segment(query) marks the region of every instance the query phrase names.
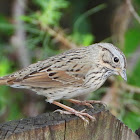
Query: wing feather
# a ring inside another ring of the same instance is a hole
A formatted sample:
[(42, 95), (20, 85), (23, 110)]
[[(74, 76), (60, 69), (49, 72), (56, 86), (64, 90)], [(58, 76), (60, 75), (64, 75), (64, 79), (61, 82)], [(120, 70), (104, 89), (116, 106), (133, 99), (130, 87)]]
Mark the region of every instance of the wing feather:
[[(84, 83), (85, 77), (91, 67), (91, 64), (90, 64), (85, 61), (86, 57), (81, 56), (81, 55), (74, 54), (72, 53), (74, 52), (69, 52), (73, 54), (71, 55), (69, 53), (56, 56), (43, 61), (38, 62), (27, 67), (9, 76), (9, 78), (7, 78), (8, 82), (6, 82), (10, 85), (28, 86), (35, 87), (42, 87), (46, 88), (51, 87), (57, 87), (68, 86), (72, 85), (73, 86), (80, 86)], [(82, 58), (83, 59), (85, 60), (83, 62)]]
[(55, 73), (57, 73), (52, 76), (48, 76), (52, 74), (52, 73), (50, 73), (44, 72), (33, 74), (21, 80), (18, 79), (12, 82), (15, 84), (18, 84), (26, 86), (37, 87), (42, 87), (46, 88), (53, 87), (57, 87), (68, 86), (72, 84), (79, 85), (83, 84), (83, 80), (80, 78), (77, 79), (77, 78), (71, 75), (70, 75), (64, 71), (55, 71), (57, 72), (52, 72)]

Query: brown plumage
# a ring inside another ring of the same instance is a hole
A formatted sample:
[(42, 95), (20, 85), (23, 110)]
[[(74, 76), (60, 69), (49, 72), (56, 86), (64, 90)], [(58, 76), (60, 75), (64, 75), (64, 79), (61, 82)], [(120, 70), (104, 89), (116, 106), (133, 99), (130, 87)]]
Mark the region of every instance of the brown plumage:
[[(87, 94), (99, 88), (105, 81), (110, 75), (119, 74), (126, 80), (126, 59), (123, 53), (117, 48), (111, 44), (107, 43), (99, 43), (90, 46), (68, 51), (62, 54), (55, 56), (43, 61), (40, 61), (25, 68), (8, 76), (3, 76), (5, 77), (0, 78), (0, 85), (8, 85), (12, 87), (19, 88), (25, 88), (30, 89), (34, 91), (43, 96), (47, 97), (47, 101), (57, 105), (76, 115), (80, 117), (84, 120), (87, 121), (83, 116), (83, 115), (92, 119), (94, 118), (85, 113), (76, 111), (55, 101), (57, 100), (64, 99), (68, 99)], [(68, 100), (72, 102), (78, 103), (80, 101)], [(83, 103), (90, 106), (89, 103)]]

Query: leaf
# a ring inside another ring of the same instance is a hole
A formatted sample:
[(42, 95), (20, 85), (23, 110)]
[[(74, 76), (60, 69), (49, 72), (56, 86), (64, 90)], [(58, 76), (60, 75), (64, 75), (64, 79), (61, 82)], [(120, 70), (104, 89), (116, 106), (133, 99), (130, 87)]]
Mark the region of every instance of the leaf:
[(69, 3), (68, 1), (64, 0), (45, 0), (39, 1), (41, 0), (36, 0), (36, 1), (40, 6), (42, 10), (41, 9), (40, 14), (37, 13), (38, 16), (36, 17), (39, 19), (37, 19), (43, 27), (45, 27), (47, 23), (49, 25), (53, 25), (57, 26), (60, 19), (62, 15), (62, 12), (60, 10), (68, 7)]
[(128, 30), (125, 35), (125, 48), (124, 53), (127, 55), (129, 55), (133, 53), (136, 49), (140, 43), (140, 38), (139, 40), (140, 36), (140, 27), (136, 27), (138, 28), (133, 28)]
[(0, 15), (0, 30), (1, 34), (10, 35), (13, 33), (14, 27), (10, 22), (9, 24), (9, 22), (4, 16)]
[(78, 44), (86, 46), (91, 45), (94, 40), (94, 36), (91, 34), (87, 32), (88, 33), (83, 33), (77, 32), (75, 31), (71, 36), (72, 40), (74, 41)]
[(90, 34), (86, 34), (83, 38), (83, 45), (86, 46), (91, 45), (91, 44), (94, 40), (94, 36)]
[(140, 112), (139, 114), (137, 113), (131, 112), (127, 112), (125, 115), (124, 119), (123, 117), (123, 121), (127, 126), (128, 124), (128, 127), (132, 129), (134, 131), (140, 127)]
[(79, 18), (75, 21), (74, 28), (75, 31), (79, 30), (79, 26), (81, 26), (84, 20), (91, 15), (104, 9), (106, 6), (105, 4), (101, 4), (97, 6), (92, 8), (92, 9), (89, 10), (84, 13), (78, 17)]
[(7, 60), (9, 59), (4, 58), (2, 60), (1, 58), (0, 65), (0, 76), (4, 76), (5, 75), (9, 72), (10, 68), (11, 64), (10, 66), (10, 61)]

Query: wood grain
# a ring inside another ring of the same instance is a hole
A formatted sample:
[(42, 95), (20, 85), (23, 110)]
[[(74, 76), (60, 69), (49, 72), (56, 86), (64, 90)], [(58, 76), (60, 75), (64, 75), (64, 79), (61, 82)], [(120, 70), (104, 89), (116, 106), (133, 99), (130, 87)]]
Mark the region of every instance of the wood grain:
[[(94, 108), (95, 109), (87, 108), (87, 112), (92, 115), (96, 116), (96, 121), (92, 123), (90, 120), (90, 124), (86, 126), (83, 121), (79, 118), (73, 115), (62, 115), (58, 113), (47, 113), (40, 115), (36, 117), (28, 118), (15, 121), (11, 121), (6, 123), (0, 124), (0, 139), (13, 140), (82, 140), (80, 139), (87, 140), (139, 140), (138, 136), (134, 133), (126, 126), (119, 120), (112, 115), (108, 110), (106, 110), (104, 106), (100, 104), (93, 104)], [(85, 108), (85, 106), (79, 107), (80, 106), (75, 106), (76, 109), (81, 110)]]

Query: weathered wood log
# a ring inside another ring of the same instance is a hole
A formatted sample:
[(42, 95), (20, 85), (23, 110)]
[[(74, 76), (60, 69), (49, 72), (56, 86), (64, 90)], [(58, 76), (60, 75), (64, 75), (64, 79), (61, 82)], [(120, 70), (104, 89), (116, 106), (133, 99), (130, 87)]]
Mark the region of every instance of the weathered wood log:
[[(83, 121), (79, 118), (73, 115), (64, 115), (57, 113), (47, 113), (40, 115), (39, 116), (15, 121), (11, 121), (6, 123), (0, 124), (0, 139), (13, 140), (82, 140), (80, 139), (87, 140), (139, 140), (138, 136), (134, 133), (126, 126), (119, 120), (116, 118), (107, 110), (106, 111), (104, 106), (100, 104), (93, 104), (94, 108), (92, 109), (87, 108), (87, 112), (92, 115), (96, 116), (96, 121), (92, 122), (90, 121), (89, 125), (85, 126)], [(85, 106), (81, 106), (83, 107), (75, 107), (76, 109), (81, 110), (85, 108)]]

